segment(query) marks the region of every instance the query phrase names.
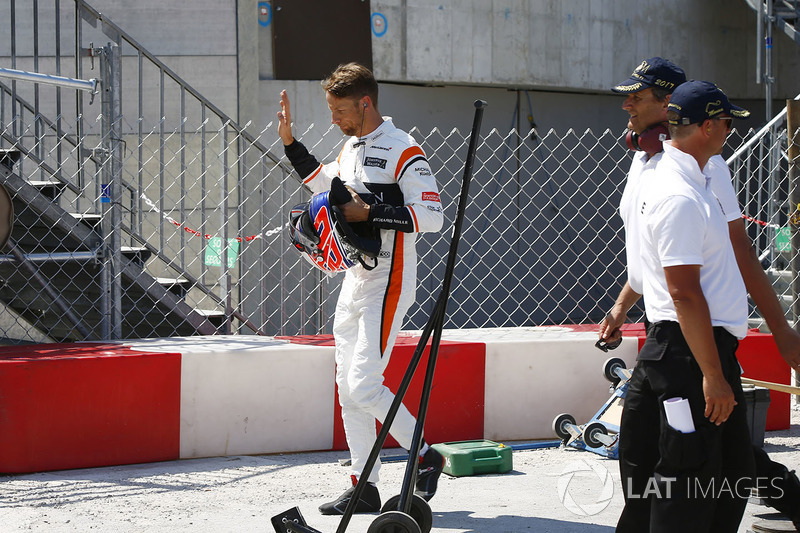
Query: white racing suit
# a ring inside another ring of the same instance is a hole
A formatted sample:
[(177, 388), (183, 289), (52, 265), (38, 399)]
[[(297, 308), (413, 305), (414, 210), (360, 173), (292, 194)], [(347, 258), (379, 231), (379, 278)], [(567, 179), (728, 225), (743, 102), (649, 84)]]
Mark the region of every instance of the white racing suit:
[[(286, 147), (286, 154), (308, 187), (315, 193), (330, 190), (331, 179), (338, 175), (343, 182), (359, 193), (373, 193), (378, 203), (371, 205), (369, 223), (380, 228), (381, 246), (376, 268), (369, 270), (358, 264), (346, 271), (336, 308), (333, 329), (336, 348), (336, 378), (345, 432), (351, 455), (353, 475), (360, 476), (376, 437), (376, 419), (383, 422), (395, 396), (383, 383), (383, 375), (405, 315), (415, 298), (417, 262), (415, 244), (416, 233), (439, 231), (443, 223), (443, 213), (436, 182), (424, 153), (411, 136), (395, 127), (388, 116), (380, 126), (366, 137), (349, 137), (336, 161), (321, 166), (298, 141)], [(415, 419), (402, 404), (389, 432), (406, 449), (411, 448)], [(380, 465), (378, 460), (369, 475), (369, 482), (378, 482)]]

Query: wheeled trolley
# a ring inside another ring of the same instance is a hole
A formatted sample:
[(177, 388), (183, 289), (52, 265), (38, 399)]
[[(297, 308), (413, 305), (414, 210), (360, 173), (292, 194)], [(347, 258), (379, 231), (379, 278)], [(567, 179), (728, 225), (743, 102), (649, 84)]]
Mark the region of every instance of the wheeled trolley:
[(618, 447), (619, 427), (623, 404), (631, 375), (631, 370), (627, 369), (625, 361), (620, 358), (610, 358), (603, 363), (603, 376), (611, 382), (611, 396), (586, 424), (577, 425), (575, 418), (571, 414), (563, 413), (555, 417), (552, 425), (554, 433), (561, 439), (565, 445), (599, 454), (614, 459), (618, 459)]

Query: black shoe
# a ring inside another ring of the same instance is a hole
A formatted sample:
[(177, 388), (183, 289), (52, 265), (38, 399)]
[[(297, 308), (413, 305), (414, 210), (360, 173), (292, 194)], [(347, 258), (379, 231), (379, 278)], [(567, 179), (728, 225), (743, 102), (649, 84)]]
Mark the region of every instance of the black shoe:
[[(380, 512), (381, 506), (381, 502), (378, 490), (375, 484), (371, 483), (367, 483), (362, 492), (354, 512), (357, 513), (367, 513)], [(354, 492), (357, 483), (357, 479), (355, 475), (351, 476), (353, 486), (343, 493), (339, 498), (334, 501), (323, 504), (318, 508), (322, 515), (343, 515), (349, 503)]]
[(791, 520), (796, 529), (800, 532), (800, 481), (794, 470), (790, 470), (782, 464), (771, 460), (767, 454), (762, 449), (754, 447), (754, 453), (756, 461), (756, 471), (757, 479), (768, 479), (766, 486), (758, 488), (759, 497), (763, 497), (766, 505), (772, 507)]
[(428, 501), (433, 497), (437, 489), (438, 479), (443, 470), (445, 459), (441, 454), (431, 447), (429, 447), (424, 456), (420, 457), (415, 494)]

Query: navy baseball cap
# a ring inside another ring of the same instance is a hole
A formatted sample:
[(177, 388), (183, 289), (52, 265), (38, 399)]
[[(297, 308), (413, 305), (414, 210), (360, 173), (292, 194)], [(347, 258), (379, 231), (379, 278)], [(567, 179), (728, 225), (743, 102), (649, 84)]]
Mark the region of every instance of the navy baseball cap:
[(686, 76), (683, 69), (668, 60), (658, 57), (654, 57), (645, 60), (636, 68), (628, 79), (617, 85), (611, 88), (612, 92), (627, 94), (644, 90), (648, 88), (660, 87), (670, 92), (674, 91), (678, 86), (686, 81)]
[(675, 111), (678, 115), (680, 120), (669, 120), (670, 124), (679, 125), (699, 123), (725, 113), (735, 118), (746, 118), (750, 115), (749, 111), (731, 104), (724, 92), (711, 82), (694, 80), (690, 80), (677, 88), (672, 94), (668, 107), (668, 111)]

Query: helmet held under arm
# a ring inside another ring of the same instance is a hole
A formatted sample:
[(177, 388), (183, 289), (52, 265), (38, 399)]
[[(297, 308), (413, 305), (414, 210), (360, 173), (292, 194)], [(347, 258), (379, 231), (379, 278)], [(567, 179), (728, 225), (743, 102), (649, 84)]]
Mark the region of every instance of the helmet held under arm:
[[(358, 264), (369, 270), (375, 268), (381, 245), (379, 230), (365, 222), (348, 223), (338, 206), (350, 200), (350, 193), (339, 178), (333, 178), (330, 191), (315, 194), (309, 202), (297, 205), (290, 211), (288, 228), (290, 239), (294, 247), (313, 265), (326, 273), (331, 274), (348, 269)], [(374, 199), (361, 197), (369, 203)]]

